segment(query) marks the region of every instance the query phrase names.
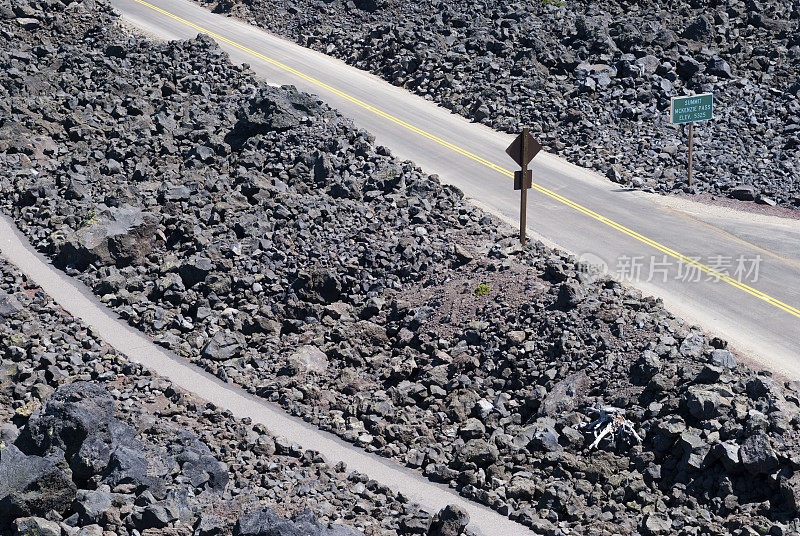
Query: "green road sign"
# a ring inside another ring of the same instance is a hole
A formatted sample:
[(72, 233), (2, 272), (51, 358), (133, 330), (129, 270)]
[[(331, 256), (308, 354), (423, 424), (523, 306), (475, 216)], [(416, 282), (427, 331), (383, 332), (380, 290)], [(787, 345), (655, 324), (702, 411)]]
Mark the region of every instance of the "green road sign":
[(673, 97), (671, 100), (671, 120), (672, 124), (679, 124), (710, 120), (713, 118), (713, 94), (708, 93), (698, 95), (683, 97)]

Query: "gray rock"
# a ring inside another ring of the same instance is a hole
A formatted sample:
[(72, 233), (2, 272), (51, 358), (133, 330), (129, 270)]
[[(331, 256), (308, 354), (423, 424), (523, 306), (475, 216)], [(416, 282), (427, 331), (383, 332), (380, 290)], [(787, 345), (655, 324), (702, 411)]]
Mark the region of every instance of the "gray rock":
[(32, 415), (17, 442), (21, 449), (30, 454), (43, 455), (59, 450), (66, 453), (67, 458), (78, 452), (85, 438), (100, 430), (107, 430), (109, 423), (114, 420), (114, 400), (104, 388), (94, 383), (77, 382), (59, 388), (45, 403), (39, 411)]
[(560, 307), (572, 308), (578, 306), (585, 298), (586, 293), (580, 282), (574, 280), (570, 280), (561, 284), (558, 295), (557, 302)]
[(704, 347), (704, 336), (698, 333), (692, 333), (681, 342), (680, 349), (680, 353), (686, 357), (697, 358), (701, 357), (703, 355)]
[(488, 443), (482, 439), (471, 439), (465, 443), (461, 450), (461, 455), (465, 461), (474, 463), (481, 467), (485, 467), (495, 462), (498, 457), (498, 450), (496, 446)]
[(216, 361), (225, 361), (238, 355), (241, 349), (241, 344), (239, 338), (234, 334), (227, 331), (219, 331), (205, 344), (201, 352), (202, 357)]
[(103, 536), (103, 527), (97, 524), (93, 524), (82, 527), (76, 532), (76, 536)]
[(753, 186), (744, 184), (738, 185), (729, 192), (729, 196), (735, 199), (745, 201), (753, 201), (756, 199), (757, 193), (756, 189)]
[(697, 471), (703, 466), (705, 459), (709, 452), (711, 447), (697, 434), (693, 432), (687, 431), (682, 433), (678, 442), (678, 447), (681, 449), (683, 456), (681, 460), (681, 465)]
[(653, 352), (649, 350), (645, 350), (642, 354), (636, 361), (631, 369), (631, 378), (634, 384), (639, 385), (646, 385), (654, 376), (660, 372), (661, 368), (661, 362), (658, 356)]
[(706, 73), (723, 78), (732, 78), (733, 76), (730, 65), (723, 59), (719, 57), (714, 57), (706, 64)]
[(758, 432), (746, 439), (742, 444), (739, 451), (741, 463), (748, 472), (754, 475), (767, 474), (778, 468), (778, 458), (771, 444), (768, 436), (763, 432)]
[(129, 484), (140, 490), (149, 490), (156, 498), (163, 498), (166, 493), (165, 483), (161, 478), (150, 474), (148, 459), (148, 454), (139, 443), (128, 446), (117, 446), (111, 454), (106, 475), (102, 480), (113, 487), (122, 484)]
[(229, 480), (229, 473), (226, 465), (215, 458), (208, 447), (196, 436), (184, 430), (179, 430), (176, 435), (179, 439), (178, 446), (173, 453), (181, 468), (181, 472), (189, 478), (189, 482), (196, 488), (208, 488), (213, 491), (220, 493), (224, 491)]
[(782, 478), (779, 484), (780, 492), (791, 511), (796, 513), (800, 512), (800, 472), (795, 472), (790, 478)]
[(171, 523), (179, 519), (179, 511), (177, 506), (170, 500), (158, 502), (147, 506), (141, 516), (138, 526), (139, 530), (152, 529), (160, 529), (166, 527)]
[(459, 433), (462, 438), (466, 440), (484, 437), (486, 431), (484, 425), (477, 418), (469, 418), (459, 429)]
[(8, 294), (4, 292), (0, 292), (0, 318), (7, 318), (23, 310), (24, 307), (15, 296)]
[(57, 453), (48, 457), (26, 456), (14, 444), (0, 450), (0, 529), (8, 525), (13, 520), (20, 517), (33, 516), (42, 517), (52, 510), (61, 513), (66, 512), (75, 498), (77, 489), (71, 478), (71, 473)]
[(733, 472), (740, 466), (741, 468), (739, 452), (740, 448), (738, 444), (728, 441), (724, 442), (718, 443), (712, 448), (712, 453), (715, 458), (720, 460), (726, 471)]
[(737, 363), (734, 355), (730, 351), (723, 349), (714, 349), (711, 354), (711, 364), (731, 370), (735, 370), (737, 366)]
[(696, 75), (704, 70), (704, 66), (692, 57), (684, 55), (679, 58), (676, 71), (680, 78), (687, 81), (692, 79)]
[(686, 398), (687, 408), (692, 416), (699, 420), (706, 420), (714, 418), (719, 414), (719, 407), (726, 403), (723, 398), (717, 393), (710, 390), (697, 387), (691, 387)]
[(683, 36), (689, 39), (702, 42), (710, 42), (714, 36), (714, 27), (713, 20), (709, 17), (705, 15), (702, 15), (697, 19), (684, 30)]
[(520, 499), (526, 501), (532, 500), (536, 495), (537, 491), (536, 482), (532, 479), (528, 477), (514, 475), (507, 487), (506, 492), (508, 497)]
[(559, 382), (550, 390), (542, 401), (539, 411), (542, 415), (555, 417), (571, 411), (575, 408), (578, 401), (588, 387), (590, 382), (585, 372), (581, 371), (571, 375)]
[(666, 514), (648, 514), (644, 519), (642, 526), (642, 533), (648, 536), (656, 536), (666, 534), (673, 534), (672, 521)]
[(156, 220), (155, 216), (136, 207), (104, 208), (104, 210), (94, 217), (81, 228), (67, 236), (64, 242), (60, 244), (56, 262), (61, 266), (73, 266), (81, 270), (92, 264), (97, 266), (112, 265), (126, 266), (132, 264), (141, 264), (146, 256), (152, 251), (152, 244), (155, 236)]
[(430, 528), (428, 532), (428, 536), (459, 536), (464, 533), (470, 520), (469, 514), (462, 507), (455, 505), (448, 505), (437, 513), (433, 518)]
[(323, 373), (327, 370), (328, 364), (328, 359), (326, 354), (321, 350), (315, 346), (311, 345), (303, 345), (297, 349), (297, 351), (290, 356), (288, 361), (293, 370), (300, 374), (309, 373)]
[(23, 28), (27, 30), (34, 30), (40, 27), (42, 23), (38, 19), (32, 18), (21, 17), (16, 19), (16, 22)]
[(15, 536), (61, 536), (61, 529), (58, 523), (39, 517), (25, 517), (14, 520), (15, 530)]
[(186, 288), (191, 288), (196, 284), (205, 280), (209, 273), (214, 269), (214, 265), (211, 260), (203, 256), (193, 256), (181, 264), (178, 271)]
[(279, 90), (269, 87), (262, 87), (250, 101), (248, 107), (242, 111), (239, 120), (232, 130), (226, 135), (225, 140), (235, 150), (240, 150), (251, 137), (266, 134), (273, 131), (281, 132), (298, 127), (303, 119), (310, 114), (319, 114), (320, 106), (307, 94), (298, 92), (293, 86), (287, 86)]
[(292, 520), (281, 519), (271, 508), (265, 507), (244, 514), (237, 521), (233, 531), (233, 536), (360, 536), (360, 532), (352, 530), (337, 528), (332, 530), (322, 526), (316, 519), (310, 511), (304, 511)]
[(536, 451), (554, 452), (560, 449), (559, 440), (559, 435), (553, 427), (548, 425), (537, 424), (530, 442), (529, 448)]
[(220, 536), (224, 534), (229, 525), (229, 520), (214, 514), (205, 512), (201, 512), (194, 527), (194, 536)]
[(5, 423), (0, 425), (0, 443), (3, 443), (7, 445), (14, 443), (17, 439), (19, 435), (19, 430), (15, 424), (11, 423)]
[(100, 490), (78, 490), (75, 502), (75, 509), (78, 514), (82, 524), (102, 524), (104, 513), (112, 507), (112, 498), (110, 493)]

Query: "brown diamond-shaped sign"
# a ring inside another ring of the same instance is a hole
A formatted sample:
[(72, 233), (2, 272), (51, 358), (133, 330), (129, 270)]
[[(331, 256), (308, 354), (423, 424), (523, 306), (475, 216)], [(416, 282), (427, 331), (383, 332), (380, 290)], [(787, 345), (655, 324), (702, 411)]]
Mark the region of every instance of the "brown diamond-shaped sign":
[[(518, 165), (523, 166), (527, 165), (538, 153), (543, 148), (528, 132), (527, 136), (523, 133), (516, 138), (506, 150), (507, 153)], [(526, 142), (526, 154), (522, 155), (522, 141), (525, 136)]]

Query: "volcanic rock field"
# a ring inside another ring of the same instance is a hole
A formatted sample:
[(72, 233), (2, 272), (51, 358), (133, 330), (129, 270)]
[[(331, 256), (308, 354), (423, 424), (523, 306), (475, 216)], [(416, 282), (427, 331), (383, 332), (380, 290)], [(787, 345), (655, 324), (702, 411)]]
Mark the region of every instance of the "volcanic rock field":
[(318, 454), (270, 434), (263, 426), (236, 420), (228, 413), (194, 398), (113, 351), (78, 321), (72, 318), (4, 261), (0, 265), (0, 340), (3, 350), (0, 372), (0, 499), (0, 533), (84, 535), (149, 533), (196, 534), (354, 536), (361, 534), (397, 534), (404, 525), (427, 526), (431, 516), (365, 475), (346, 471), (344, 464), (330, 464)]
[[(217, 12), (230, 14), (311, 48), (336, 57), (416, 93), (470, 119), (516, 134), (526, 125), (545, 147), (574, 163), (597, 171), (618, 183), (657, 192), (706, 192), (790, 207), (800, 207), (800, 3), (796, 0), (708, 0), (663, 2), (614, 0), (534, 0), (530, 1), (398, 0), (197, 0)], [(669, 124), (670, 97), (713, 91), (715, 120), (697, 124), (695, 131), (695, 188), (687, 188), (687, 131)]]
[[(460, 192), (397, 158), (322, 102), (291, 87), (272, 88), (237, 66), (207, 36), (183, 42), (154, 43), (123, 28), (105, 1), (0, 3), (0, 78), (0, 206), (35, 246), (131, 324), (189, 361), (374, 454), (390, 458), (546, 535), (788, 535), (794, 530), (800, 506), (800, 384), (751, 370), (727, 345), (668, 313), (660, 304), (539, 243), (520, 248), (513, 230), (468, 203)], [(384, 485), (301, 449), (177, 390), (110, 349), (6, 264), (0, 288), (0, 516), (3, 533), (94, 534), (144, 534), (147, 530), (200, 534), (461, 534), (464, 524), (442, 525)], [(624, 423), (632, 431), (594, 440), (604, 425)]]

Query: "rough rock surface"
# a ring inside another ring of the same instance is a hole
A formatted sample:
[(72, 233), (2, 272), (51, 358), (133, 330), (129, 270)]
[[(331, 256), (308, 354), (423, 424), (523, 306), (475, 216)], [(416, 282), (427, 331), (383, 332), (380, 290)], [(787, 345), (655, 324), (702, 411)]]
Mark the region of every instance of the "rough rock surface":
[[(41, 536), (68, 536), (109, 532), (125, 536), (157, 530), (164, 534), (229, 535), (248, 519), (270, 517), (274, 536), (356, 536), (360, 534), (403, 534), (401, 527), (420, 519), (430, 521), (432, 516), (376, 482), (339, 464), (332, 466), (317, 453), (298, 448), (278, 449), (286, 441), (197, 399), (114, 352), (10, 267), (0, 260), (0, 289), (25, 306), (0, 325), (0, 534), (37, 534)], [(19, 409), (32, 404), (38, 408), (29, 415)]]
[[(153, 216), (154, 234), (144, 259), (124, 255), (110, 263), (68, 264), (63, 268), (87, 283), (102, 300), (160, 343), (209, 370), (370, 451), (394, 458), (543, 533), (622, 534), (657, 532), (692, 534), (741, 534), (756, 526), (783, 535), (797, 514), (800, 411), (797, 383), (784, 383), (740, 365), (725, 345), (669, 314), (660, 303), (595, 275), (568, 256), (535, 243), (521, 249), (511, 231), (468, 203), (456, 189), (444, 187), (410, 163), (395, 160), (369, 136), (320, 103), (289, 88), (267, 88), (230, 63), (209, 38), (160, 45), (121, 33), (99, 8), (69, 8), (70, 33), (59, 30), (55, 6), (35, 31), (0, 21), (0, 28), (14, 36), (11, 47), (0, 50), (5, 74), (0, 110), (4, 132), (14, 132), (0, 143), (0, 160), (9, 171), (0, 177), (0, 204), (38, 248), (57, 259), (73, 236), (110, 207), (130, 207)], [(26, 338), (8, 346), (11, 380), (0, 383), (14, 397), (16, 414), (25, 419), (38, 411), (34, 385), (62, 377), (57, 368), (93, 362), (80, 352), (69, 361), (28, 348)], [(356, 498), (346, 511), (401, 532), (426, 533), (432, 520), (396, 502), (378, 484), (356, 475), (347, 482)], [(228, 488), (243, 488), (251, 474), (269, 467), (252, 456), (294, 453), (285, 440), (249, 439), (241, 461), (211, 449), (232, 475)], [(594, 408), (618, 407), (643, 441), (618, 436), (591, 449)], [(169, 524), (180, 510), (152, 491), (131, 523)], [(273, 483), (271, 474), (260, 492), (277, 500), (292, 496), (310, 500), (303, 485), (290, 490)], [(204, 473), (191, 457), (185, 477), (210, 494), (217, 477)], [(15, 362), (40, 358), (36, 376)], [(14, 390), (21, 369), (32, 390)], [(85, 511), (96, 512), (106, 497), (93, 496)], [(322, 507), (325, 521), (344, 506)], [(209, 516), (199, 524), (211, 532), (216, 521)], [(88, 376), (105, 378), (107, 363)], [(124, 467), (137, 468), (135, 456)]]
[(577, 164), (597, 170), (614, 181), (660, 192), (680, 191), (686, 186), (687, 137), (684, 129), (669, 126), (670, 97), (712, 91), (716, 102), (714, 121), (697, 125), (695, 136), (696, 190), (737, 197), (741, 182), (752, 188), (746, 199), (800, 206), (800, 4), (795, 1), (753, 0), (670, 2), (611, 0), (476, 1), (430, 0), (415, 1), (275, 0), (199, 0), (219, 12), (228, 13), (378, 75), (469, 118), (513, 133), (528, 125), (544, 146)]

